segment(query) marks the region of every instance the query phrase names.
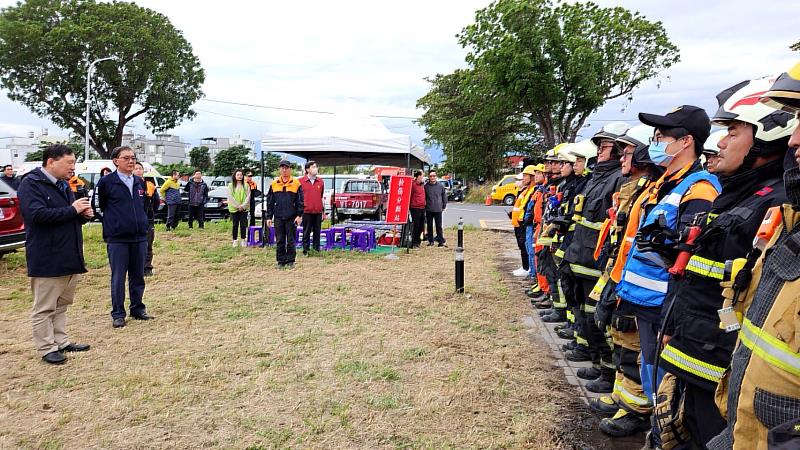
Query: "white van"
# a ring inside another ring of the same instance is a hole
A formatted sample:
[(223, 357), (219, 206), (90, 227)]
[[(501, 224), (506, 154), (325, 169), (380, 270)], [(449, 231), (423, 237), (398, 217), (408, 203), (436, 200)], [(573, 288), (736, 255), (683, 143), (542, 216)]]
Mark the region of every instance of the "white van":
[[(107, 168), (113, 171), (115, 167), (112, 160), (90, 160), (87, 162), (76, 163), (75, 168), (76, 175), (86, 184), (87, 191), (91, 191), (100, 178), (100, 173), (103, 168)], [(146, 175), (155, 175), (157, 185), (159, 188), (163, 181), (158, 179), (164, 178), (160, 174), (150, 163), (142, 162)], [(41, 162), (24, 162), (21, 175), (37, 167), (41, 167)]]

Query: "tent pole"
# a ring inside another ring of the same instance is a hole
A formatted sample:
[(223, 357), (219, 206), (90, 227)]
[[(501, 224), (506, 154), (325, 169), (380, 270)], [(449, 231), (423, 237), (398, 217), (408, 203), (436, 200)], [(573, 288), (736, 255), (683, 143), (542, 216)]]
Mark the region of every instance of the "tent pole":
[(336, 181), (337, 167), (334, 163), (333, 178), (333, 190), (331, 196), (331, 226), (335, 225), (337, 216), (336, 211), (335, 195), (336, 193)]

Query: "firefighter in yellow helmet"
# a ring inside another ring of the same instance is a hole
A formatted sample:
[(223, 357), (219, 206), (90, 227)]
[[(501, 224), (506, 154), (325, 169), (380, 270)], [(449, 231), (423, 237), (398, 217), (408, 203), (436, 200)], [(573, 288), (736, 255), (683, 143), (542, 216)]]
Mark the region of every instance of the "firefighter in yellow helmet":
[[(707, 444), (708, 449), (800, 449), (800, 295), (800, 174), (800, 128), (796, 128), (789, 140), (789, 149), (784, 160), (783, 180), (789, 203), (771, 210), (765, 217), (754, 241), (754, 248), (746, 259), (742, 270), (731, 276), (732, 282), (723, 282), (725, 300), (720, 325), (739, 332), (739, 340), (730, 365), (717, 390), (717, 403), (727, 420), (727, 427)], [(797, 115), (800, 111), (800, 63), (779, 77), (763, 97), (766, 103)], [(742, 265), (738, 260), (730, 264), (734, 272)], [(750, 261), (755, 261), (750, 271)]]

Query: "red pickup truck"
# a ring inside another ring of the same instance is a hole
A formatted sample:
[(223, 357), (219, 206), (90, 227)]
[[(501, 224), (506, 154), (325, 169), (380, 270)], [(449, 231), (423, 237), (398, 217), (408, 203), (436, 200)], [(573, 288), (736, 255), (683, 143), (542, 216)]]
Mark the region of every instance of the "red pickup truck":
[(376, 180), (371, 179), (348, 180), (343, 187), (343, 193), (335, 193), (335, 203), (337, 216), (338, 220), (342, 221), (352, 216), (365, 216), (375, 220), (382, 220), (385, 212), (388, 199), (388, 195), (385, 190), (383, 185)]

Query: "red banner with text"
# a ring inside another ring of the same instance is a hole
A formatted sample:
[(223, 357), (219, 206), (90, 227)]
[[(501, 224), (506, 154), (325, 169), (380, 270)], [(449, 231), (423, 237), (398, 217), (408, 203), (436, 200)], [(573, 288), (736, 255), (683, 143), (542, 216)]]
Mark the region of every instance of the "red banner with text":
[(388, 204), (386, 214), (386, 220), (387, 224), (406, 224), (409, 211), (411, 192), (411, 188), (413, 181), (413, 177), (409, 176), (392, 176), (390, 180)]

